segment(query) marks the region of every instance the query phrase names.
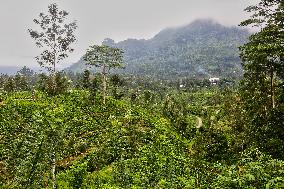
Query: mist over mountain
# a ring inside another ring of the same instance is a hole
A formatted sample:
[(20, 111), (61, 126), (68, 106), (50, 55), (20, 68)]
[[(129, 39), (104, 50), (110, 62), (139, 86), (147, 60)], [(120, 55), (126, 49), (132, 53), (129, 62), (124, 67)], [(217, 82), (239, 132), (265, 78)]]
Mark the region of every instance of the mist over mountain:
[[(212, 20), (196, 20), (188, 25), (175, 28), (166, 28), (152, 38), (148, 40), (143, 39), (139, 40), (135, 39), (128, 39), (117, 43), (108, 38), (103, 41), (104, 44), (124, 50), (124, 57), (126, 68), (115, 72), (130, 74), (148, 76), (164, 79), (170, 79), (188, 77), (197, 77), (201, 78), (214, 77), (231, 77), (236, 78), (242, 76), (241, 60), (240, 62), (238, 47), (246, 42), (250, 34), (247, 30), (241, 29), (237, 27), (230, 27), (224, 26)], [(86, 68), (83, 58), (76, 63), (70, 66), (67, 70), (77, 72), (82, 72)]]

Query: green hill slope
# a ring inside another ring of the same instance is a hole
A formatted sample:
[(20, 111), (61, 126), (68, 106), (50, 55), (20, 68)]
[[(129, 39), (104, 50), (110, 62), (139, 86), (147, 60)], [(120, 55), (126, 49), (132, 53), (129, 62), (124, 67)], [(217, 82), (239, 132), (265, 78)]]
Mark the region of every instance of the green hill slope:
[[(120, 48), (125, 52), (124, 56), (126, 65), (126, 69), (119, 72), (130, 74), (152, 76), (162, 79), (169, 79), (187, 77), (196, 77), (205, 78), (214, 76), (219, 77), (240, 77), (242, 74), (241, 62), (238, 54), (238, 47), (245, 42), (250, 34), (248, 31), (235, 27), (227, 27), (210, 20), (196, 20), (190, 24), (182, 27), (164, 29), (151, 39), (147, 40), (127, 39), (127, 40), (116, 43), (111, 39), (105, 39), (103, 43), (112, 46)], [(67, 69), (76, 72), (80, 72), (85, 68), (83, 59), (72, 65)]]

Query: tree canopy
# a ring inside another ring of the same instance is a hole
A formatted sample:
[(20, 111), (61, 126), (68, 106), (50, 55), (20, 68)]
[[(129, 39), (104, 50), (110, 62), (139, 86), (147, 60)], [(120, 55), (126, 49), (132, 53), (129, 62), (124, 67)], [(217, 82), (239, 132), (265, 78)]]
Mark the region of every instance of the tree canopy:
[(66, 23), (69, 13), (64, 10), (60, 10), (56, 4), (50, 4), (48, 7), (48, 14), (40, 13), (40, 14), (38, 19), (34, 19), (34, 23), (39, 26), (39, 30), (35, 30), (31, 29), (28, 30), (30, 35), (35, 41), (35, 42), (38, 47), (43, 49), (42, 53), (36, 57), (36, 59), (40, 65), (55, 73), (56, 69), (56, 65), (62, 60), (67, 57), (68, 57), (68, 53), (72, 53), (74, 49), (70, 45), (76, 41), (74, 33), (77, 27), (76, 22)]

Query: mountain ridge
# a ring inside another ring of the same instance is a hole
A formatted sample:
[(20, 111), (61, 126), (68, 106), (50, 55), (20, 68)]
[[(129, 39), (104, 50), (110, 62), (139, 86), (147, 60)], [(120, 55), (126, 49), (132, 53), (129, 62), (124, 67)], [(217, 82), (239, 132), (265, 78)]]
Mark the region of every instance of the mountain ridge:
[[(241, 77), (242, 73), (241, 63), (238, 51), (238, 47), (246, 42), (250, 34), (248, 30), (242, 29), (235, 26), (228, 27), (220, 24), (214, 20), (206, 19), (199, 19), (189, 24), (178, 27), (163, 29), (153, 37), (149, 39), (128, 39), (117, 42), (111, 39), (107, 38), (103, 41), (103, 44), (122, 49), (124, 52), (124, 58), (126, 65), (126, 69), (115, 72), (138, 75), (145, 75), (164, 79), (190, 77), (208, 77), (212, 76), (225, 77)], [(82, 57), (78, 62), (66, 69), (76, 72), (80, 72), (87, 68), (84, 64)]]

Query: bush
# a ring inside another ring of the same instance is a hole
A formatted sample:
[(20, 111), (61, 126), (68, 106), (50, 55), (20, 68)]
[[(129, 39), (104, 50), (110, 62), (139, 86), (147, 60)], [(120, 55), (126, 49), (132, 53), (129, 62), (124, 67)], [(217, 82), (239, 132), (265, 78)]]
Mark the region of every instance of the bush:
[(257, 149), (253, 149), (251, 150), (247, 150), (243, 157), (237, 164), (229, 166), (223, 166), (222, 171), (215, 181), (214, 187), (217, 188), (284, 188), (284, 162), (280, 160), (274, 159), (262, 153)]

